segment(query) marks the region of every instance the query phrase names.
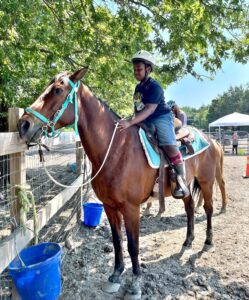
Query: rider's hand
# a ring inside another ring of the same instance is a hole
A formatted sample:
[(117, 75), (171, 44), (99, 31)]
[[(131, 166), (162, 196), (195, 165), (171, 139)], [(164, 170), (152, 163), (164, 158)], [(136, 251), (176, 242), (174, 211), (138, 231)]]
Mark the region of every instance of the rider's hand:
[(130, 127), (131, 126), (132, 126), (131, 122), (126, 120), (122, 120), (118, 121), (119, 126), (118, 124), (118, 126), (120, 129), (120, 131), (124, 130)]

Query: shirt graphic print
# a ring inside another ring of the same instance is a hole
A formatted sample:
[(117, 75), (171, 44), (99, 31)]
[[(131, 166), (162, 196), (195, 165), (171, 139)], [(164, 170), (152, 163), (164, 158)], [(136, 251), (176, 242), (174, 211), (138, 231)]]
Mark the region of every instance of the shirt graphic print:
[(143, 102), (142, 101), (142, 95), (138, 92), (137, 91), (134, 95), (133, 99), (134, 101), (135, 110), (138, 112), (142, 111), (143, 110), (145, 106)]

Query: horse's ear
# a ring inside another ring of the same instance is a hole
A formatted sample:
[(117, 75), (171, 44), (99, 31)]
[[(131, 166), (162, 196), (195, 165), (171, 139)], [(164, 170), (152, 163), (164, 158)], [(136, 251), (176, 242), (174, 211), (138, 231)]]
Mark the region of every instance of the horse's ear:
[(88, 67), (83, 67), (85, 68), (80, 69), (71, 75), (69, 76), (71, 77), (69, 77), (71, 81), (76, 82), (80, 80), (84, 77), (88, 70)]

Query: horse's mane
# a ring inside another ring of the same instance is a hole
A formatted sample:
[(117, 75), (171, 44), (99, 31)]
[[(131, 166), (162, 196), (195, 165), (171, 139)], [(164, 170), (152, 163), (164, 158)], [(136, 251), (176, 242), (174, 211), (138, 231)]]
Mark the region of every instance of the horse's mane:
[[(119, 119), (121, 119), (121, 118), (116, 112), (112, 110), (106, 102), (97, 96), (95, 94), (92, 89), (88, 86), (87, 86), (88, 88), (93, 94), (100, 103), (106, 108), (116, 117)], [(59, 77), (68, 76), (71, 74), (67, 71), (63, 71), (65, 72), (62, 72), (58, 74), (54, 77), (51, 80), (47, 85), (47, 87), (49, 86), (56, 81), (57, 81), (61, 78)]]
[(110, 108), (108, 104), (103, 100), (97, 96), (95, 94), (92, 89), (88, 86), (87, 86), (88, 88), (93, 94), (100, 103), (106, 108), (116, 117), (119, 119), (121, 119), (121, 118), (114, 110)]
[(104, 106), (110, 111), (111, 111), (111, 113), (115, 115), (115, 117), (119, 118), (120, 119), (122, 118), (114, 111), (109, 107), (107, 103), (95, 95), (94, 95), (100, 102)]

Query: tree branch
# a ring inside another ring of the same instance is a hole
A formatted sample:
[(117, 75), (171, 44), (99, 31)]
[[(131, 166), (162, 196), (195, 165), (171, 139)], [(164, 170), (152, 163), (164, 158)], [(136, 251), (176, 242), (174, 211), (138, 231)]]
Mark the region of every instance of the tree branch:
[(238, 42), (241, 43), (241, 41), (236, 37), (234, 33), (232, 33), (230, 29), (226, 28), (226, 29), (231, 36)]
[(26, 47), (22, 45), (19, 43), (16, 43), (12, 44), (16, 46), (15, 47), (25, 50), (30, 51), (35, 51), (33, 50), (42, 52), (44, 53), (53, 54), (55, 53), (51, 51), (44, 48), (39, 48), (35, 46), (31, 47)]
[(153, 16), (158, 16), (156, 17), (160, 18), (165, 21), (168, 21), (167, 18), (166, 19), (163, 15), (159, 14), (152, 9), (148, 6), (140, 2), (133, 0), (128, 0), (128, 3), (130, 3), (134, 4), (138, 6), (141, 6), (147, 9)]
[(76, 67), (74, 66), (85, 67), (87, 66), (81, 64), (77, 62), (69, 56), (66, 56), (65, 58), (71, 66)]
[(49, 9), (55, 17), (56, 19), (62, 26), (63, 28), (63, 22), (56, 13), (56, 12), (55, 10), (49, 2), (45, 0), (42, 0), (44, 3)]
[(88, 17), (88, 15), (82, 0), (80, 0), (81, 7), (86, 17)]

